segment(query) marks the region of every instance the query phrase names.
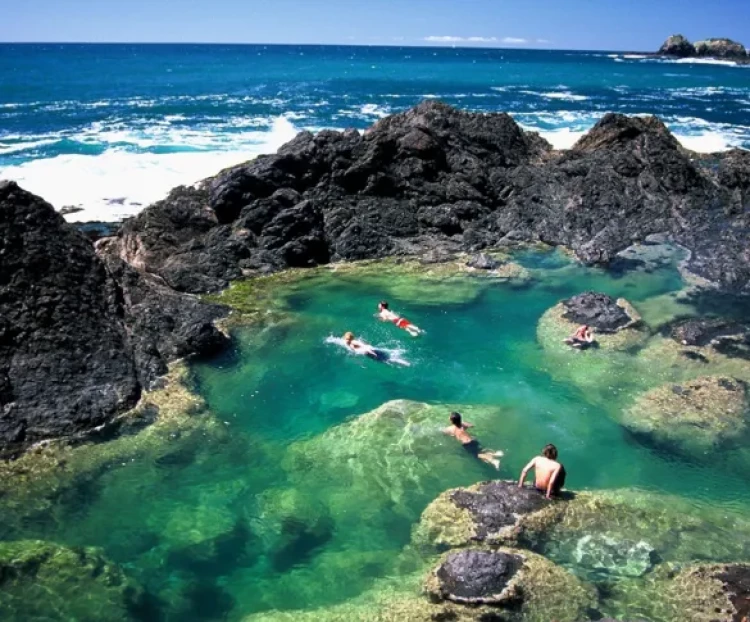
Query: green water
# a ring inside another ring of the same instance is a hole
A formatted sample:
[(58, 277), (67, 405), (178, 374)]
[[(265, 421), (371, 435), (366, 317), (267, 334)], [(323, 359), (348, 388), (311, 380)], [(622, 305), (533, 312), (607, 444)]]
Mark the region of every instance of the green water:
[[(412, 572), (419, 567), (401, 554), (424, 507), (444, 489), (498, 476), (498, 472), (466, 455), (457, 442), (440, 434), (451, 406), (464, 408), (482, 445), (506, 452), (499, 475), (511, 479), (545, 443), (556, 443), (568, 473), (569, 489), (636, 488), (688, 498), (697, 512), (717, 506), (740, 513), (749, 509), (747, 473), (725, 462), (667, 454), (635, 441), (616, 421), (636, 393), (658, 384), (661, 371), (631, 364), (632, 353), (587, 385), (568, 370), (596, 369), (596, 351), (572, 352), (564, 365), (550, 358), (537, 341), (537, 322), (544, 312), (562, 299), (585, 290), (602, 291), (642, 307), (645, 321), (668, 317), (683, 284), (673, 264), (654, 271), (636, 270), (612, 274), (571, 264), (561, 254), (525, 252), (515, 257), (535, 278), (521, 286), (466, 276), (433, 287), (392, 277), (325, 272), (279, 291), (289, 315), (281, 324), (234, 329), (234, 349), (217, 359), (193, 365), (194, 386), (229, 433), (221, 440), (191, 441), (157, 463), (136, 460), (110, 466), (52, 500), (48, 509), (26, 516), (21, 525), (10, 516), (1, 532), (3, 539), (42, 538), (65, 544), (99, 546), (159, 599), (170, 620), (240, 620), (247, 615), (274, 609), (309, 609), (336, 604), (365, 591), (378, 579)], [(418, 425), (376, 434), (352, 426), (352, 419), (397, 398), (437, 405)], [(402, 349), (411, 367), (395, 367), (353, 355), (324, 340), (350, 330), (374, 345)], [(372, 317), (381, 298), (427, 332), (418, 340)]]

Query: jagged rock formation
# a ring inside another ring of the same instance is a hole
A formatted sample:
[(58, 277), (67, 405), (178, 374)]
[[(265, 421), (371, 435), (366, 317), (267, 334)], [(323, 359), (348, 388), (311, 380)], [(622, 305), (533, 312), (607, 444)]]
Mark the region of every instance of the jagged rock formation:
[(697, 56), (705, 57), (731, 59), (742, 59), (746, 58), (747, 54), (745, 47), (741, 44), (730, 39), (724, 38), (712, 38), (696, 42), (694, 45)]
[(726, 38), (714, 38), (698, 41), (693, 44), (681, 34), (669, 36), (659, 50), (657, 54), (682, 58), (697, 57), (705, 57), (743, 61), (747, 58), (747, 51), (742, 44)]
[(692, 43), (682, 35), (678, 34), (676, 35), (671, 35), (660, 48), (658, 53), (660, 54), (678, 57), (689, 57), (695, 55), (696, 51)]
[(507, 115), (463, 112), (433, 100), (382, 120), (366, 131), (302, 133), (275, 153), (224, 171), (198, 190), (181, 188), (124, 224), (109, 252), (147, 271), (160, 275), (172, 288), (191, 292), (217, 291), (241, 275), (336, 261), (410, 254), (476, 251), (514, 241), (538, 241), (569, 246), (586, 263), (608, 263), (621, 249), (654, 233), (667, 234), (693, 251), (690, 269), (728, 288), (746, 289), (750, 280), (750, 260), (745, 253), (750, 222), (745, 208), (750, 187), (750, 156), (745, 150), (716, 155), (705, 167), (686, 152), (658, 119), (607, 115), (569, 151), (558, 153), (536, 134), (525, 132)]
[(224, 338), (211, 323), (224, 312), (220, 307), (206, 305), (157, 283), (153, 277), (145, 277), (116, 258), (100, 261), (86, 236), (64, 222), (49, 204), (9, 182), (0, 184), (0, 449), (14, 449), (49, 437), (73, 436), (109, 422), (117, 414), (136, 404), (142, 389), (167, 370), (165, 362), (190, 353), (208, 351), (220, 345)]

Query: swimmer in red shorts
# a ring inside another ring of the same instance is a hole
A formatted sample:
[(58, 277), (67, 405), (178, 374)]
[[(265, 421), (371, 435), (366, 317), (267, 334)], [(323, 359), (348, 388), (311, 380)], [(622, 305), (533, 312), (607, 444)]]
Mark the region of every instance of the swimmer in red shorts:
[(407, 331), (411, 336), (416, 337), (420, 335), (423, 331), (404, 318), (403, 318), (389, 309), (388, 301), (381, 301), (378, 306), (378, 312), (377, 317), (382, 321), (392, 322), (398, 327)]

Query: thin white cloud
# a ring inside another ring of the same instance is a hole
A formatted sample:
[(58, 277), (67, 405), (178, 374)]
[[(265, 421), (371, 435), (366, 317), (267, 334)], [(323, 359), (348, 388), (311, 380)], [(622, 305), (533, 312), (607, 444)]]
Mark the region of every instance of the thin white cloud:
[(438, 43), (459, 43), (463, 42), (468, 43), (489, 43), (498, 41), (498, 37), (491, 37), (473, 36), (467, 37), (444, 35), (446, 36), (429, 36), (422, 39), (427, 42)]
[(536, 43), (545, 44), (551, 43), (551, 41), (550, 40), (539, 38), (541, 39), (536, 39)]
[(520, 45), (524, 44), (529, 43), (528, 39), (515, 37), (505, 37), (502, 39), (502, 43), (516, 45)]

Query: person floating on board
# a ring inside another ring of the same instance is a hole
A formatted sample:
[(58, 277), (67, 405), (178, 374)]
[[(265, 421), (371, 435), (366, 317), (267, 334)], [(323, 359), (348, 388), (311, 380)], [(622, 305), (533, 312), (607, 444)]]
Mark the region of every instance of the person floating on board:
[(553, 495), (558, 495), (565, 484), (566, 472), (564, 466), (557, 461), (558, 452), (556, 447), (552, 444), (548, 444), (543, 448), (542, 455), (534, 458), (524, 467), (519, 478), (518, 487), (522, 489), (528, 473), (533, 468), (535, 471), (535, 488), (539, 491), (545, 494), (548, 499)]
[(411, 336), (416, 337), (422, 334), (422, 330), (404, 318), (389, 309), (389, 305), (387, 301), (381, 301), (378, 306), (378, 314), (376, 315), (381, 321), (392, 322), (398, 327), (407, 331)]
[(564, 340), (565, 343), (575, 348), (585, 349), (595, 342), (591, 328), (587, 325), (582, 325), (569, 337)]
[(500, 462), (499, 458), (504, 455), (502, 451), (491, 451), (483, 449), (477, 440), (472, 438), (466, 431), (469, 428), (474, 427), (473, 424), (462, 421), (462, 416), (457, 412), (451, 412), (449, 419), (452, 425), (443, 429), (444, 433), (454, 437), (462, 444), (463, 448), (473, 456), (484, 462), (493, 466), (499, 470), (500, 466)]

